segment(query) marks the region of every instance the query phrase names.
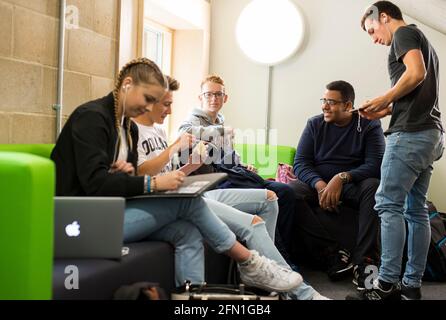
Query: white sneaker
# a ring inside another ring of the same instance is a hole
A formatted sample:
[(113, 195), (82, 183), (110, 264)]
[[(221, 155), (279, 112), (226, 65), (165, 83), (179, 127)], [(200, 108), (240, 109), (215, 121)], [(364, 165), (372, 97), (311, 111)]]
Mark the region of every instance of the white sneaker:
[(313, 295), (312, 300), (333, 300), (329, 298), (322, 295), (318, 292), (315, 292)]
[[(281, 300), (299, 300), (295, 294), (296, 293), (282, 292), (280, 295)], [(333, 300), (329, 298), (320, 294), (319, 292), (315, 292), (308, 300)]]
[(296, 288), (303, 282), (302, 276), (298, 273), (279, 265), (274, 261), (259, 255), (257, 251), (251, 250), (252, 255), (247, 265), (239, 265), (240, 276), (241, 280), (245, 285), (257, 287), (269, 291), (286, 292)]

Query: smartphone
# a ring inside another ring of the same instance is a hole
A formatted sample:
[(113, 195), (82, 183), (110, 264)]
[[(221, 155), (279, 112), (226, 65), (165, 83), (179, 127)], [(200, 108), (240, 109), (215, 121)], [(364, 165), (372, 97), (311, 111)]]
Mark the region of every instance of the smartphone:
[(352, 113), (358, 113), (359, 111), (359, 109), (353, 109), (348, 112)]

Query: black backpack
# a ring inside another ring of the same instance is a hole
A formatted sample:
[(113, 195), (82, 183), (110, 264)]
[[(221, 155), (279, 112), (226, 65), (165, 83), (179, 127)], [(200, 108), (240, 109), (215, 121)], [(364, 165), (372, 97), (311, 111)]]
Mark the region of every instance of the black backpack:
[(430, 223), (431, 233), (431, 240), (428, 254), (426, 267), (423, 279), (429, 281), (446, 281), (446, 214), (439, 212), (433, 204), (434, 203), (428, 201)]

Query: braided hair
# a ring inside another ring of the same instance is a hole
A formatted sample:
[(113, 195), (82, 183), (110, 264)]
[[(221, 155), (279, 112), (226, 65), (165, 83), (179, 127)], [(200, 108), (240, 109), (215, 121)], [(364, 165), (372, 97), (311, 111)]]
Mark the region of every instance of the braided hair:
[[(123, 82), (126, 77), (131, 77), (135, 85), (142, 83), (152, 84), (155, 83), (162, 85), (163, 87), (167, 87), (168, 83), (162, 72), (154, 62), (146, 58), (138, 58), (129, 62), (122, 68), (117, 77), (114, 90), (113, 89), (114, 104), (115, 126), (118, 133), (117, 149), (119, 150), (119, 146), (121, 142), (121, 136), (119, 133), (120, 128), (119, 109), (119, 92)], [(130, 132), (131, 124), (129, 118), (125, 118), (126, 135), (130, 150), (132, 150), (133, 144)]]

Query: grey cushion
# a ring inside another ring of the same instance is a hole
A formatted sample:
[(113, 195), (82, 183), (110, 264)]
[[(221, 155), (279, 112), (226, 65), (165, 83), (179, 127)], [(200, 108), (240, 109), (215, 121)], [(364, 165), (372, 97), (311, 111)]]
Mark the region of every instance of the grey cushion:
[[(169, 294), (175, 285), (174, 256), (174, 248), (166, 242), (146, 241), (126, 245), (130, 248), (129, 253), (120, 260), (92, 259), (59, 259), (55, 260), (53, 272), (53, 299), (60, 300), (83, 299), (112, 299), (114, 294), (121, 286), (133, 284), (139, 282), (148, 282), (157, 283)], [(229, 257), (218, 254), (206, 247), (205, 261), (206, 265), (206, 281), (213, 284), (226, 283), (228, 278)], [(63, 273), (68, 265), (77, 265), (79, 272), (79, 290), (66, 290), (65, 285), (65, 279), (70, 275)]]
[[(159, 283), (161, 287), (167, 290), (171, 290), (174, 286), (174, 262), (173, 249), (168, 243), (151, 241), (149, 242), (141, 242), (128, 245), (130, 249), (129, 254), (120, 260), (92, 259), (57, 259), (54, 264), (53, 277), (53, 299), (112, 299), (115, 291), (121, 286), (144, 281)], [(79, 290), (67, 290), (64, 283), (67, 276), (64, 272), (67, 265), (74, 265), (78, 267), (79, 271)]]

